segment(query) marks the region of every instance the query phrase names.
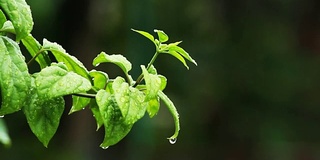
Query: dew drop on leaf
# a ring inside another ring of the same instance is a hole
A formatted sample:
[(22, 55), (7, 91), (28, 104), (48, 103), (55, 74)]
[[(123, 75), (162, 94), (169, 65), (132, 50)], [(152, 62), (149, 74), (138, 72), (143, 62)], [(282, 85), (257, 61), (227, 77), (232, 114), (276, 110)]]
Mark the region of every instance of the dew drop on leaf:
[(4, 118), (4, 115), (0, 115), (0, 118)]
[(125, 97), (121, 97), (120, 100), (123, 104), (124, 103), (126, 102), (126, 98)]
[(170, 144), (175, 144), (177, 140), (177, 138), (170, 138), (169, 140)]
[(105, 146), (107, 147), (102, 147), (102, 149), (106, 149), (110, 146)]

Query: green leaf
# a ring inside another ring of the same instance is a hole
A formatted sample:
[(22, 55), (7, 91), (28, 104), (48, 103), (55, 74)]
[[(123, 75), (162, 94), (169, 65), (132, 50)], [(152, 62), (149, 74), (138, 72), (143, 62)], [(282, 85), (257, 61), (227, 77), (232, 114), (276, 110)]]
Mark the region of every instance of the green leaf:
[(165, 52), (163, 53), (167, 53), (175, 57), (181, 62), (182, 62), (187, 69), (189, 69), (189, 68), (184, 58), (177, 52), (173, 50), (169, 50), (169, 52)]
[(12, 22), (16, 32), (16, 40), (19, 41), (25, 37), (28, 36), (31, 31), (33, 27), (33, 21), (31, 12), (30, 7), (26, 2), (25, 0), (0, 0), (0, 4), (1, 8)]
[(36, 88), (33, 92), (33, 94), (29, 99), (28, 103), (24, 108), (23, 106), (23, 111), (27, 119), (27, 121), (32, 131), (43, 145), (47, 147), (49, 142), (56, 132), (57, 129), (59, 125), (60, 119), (63, 113), (65, 102), (64, 104), (64, 99), (61, 97), (57, 97), (50, 99), (44, 99), (39, 95), (38, 94)]
[(146, 95), (146, 101), (150, 100), (151, 99), (155, 99), (153, 98), (157, 97), (158, 91), (160, 90), (161, 86), (161, 79), (157, 76), (159, 75), (149, 74), (149, 73), (143, 64), (142, 66), (141, 64), (142, 73), (143, 71), (144, 78), (146, 85), (146, 90), (147, 88)]
[(152, 74), (156, 75), (157, 73), (157, 71), (155, 67), (153, 66), (155, 65), (151, 65), (148, 70), (149, 73)]
[(129, 86), (122, 77), (117, 77), (114, 81), (112, 87), (114, 92), (114, 96), (124, 118), (124, 123), (129, 124), (133, 124), (138, 120), (144, 116), (146, 109), (146, 105), (148, 105), (144, 102), (145, 98), (144, 93), (133, 87)]
[(149, 100), (148, 102), (147, 111), (148, 113), (150, 118), (154, 117), (158, 112), (160, 108), (160, 105), (159, 98), (157, 97), (154, 98)]
[(173, 135), (167, 139), (171, 140), (169, 141), (175, 141), (177, 139), (180, 129), (179, 115), (172, 101), (161, 91), (160, 92), (159, 90), (158, 95), (160, 98), (166, 105), (169, 111), (172, 115), (174, 120), (175, 127), (175, 131)]
[(89, 80), (91, 80), (87, 70), (85, 66), (75, 57), (68, 54), (59, 44), (51, 42), (45, 39), (43, 41), (43, 45), (42, 50), (51, 51), (52, 53), (55, 57), (58, 62), (61, 62), (65, 63), (65, 64), (69, 70), (70, 71), (72, 71), (80, 75)]
[(1, 36), (0, 39), (0, 82), (2, 99), (2, 103), (0, 111), (0, 116), (3, 115), (15, 112), (21, 109), (27, 97), (28, 92), (31, 85), (31, 78), (28, 72), (28, 69), (23, 56), (17, 43), (7, 37)]
[(106, 148), (117, 143), (127, 135), (131, 129), (133, 125), (134, 124), (130, 124), (124, 123), (124, 119), (118, 106), (114, 96), (104, 90), (99, 90), (96, 96), (96, 100), (104, 123), (105, 129), (105, 134), (104, 139), (100, 147), (105, 148)]
[(42, 51), (41, 49), (42, 47), (40, 43), (30, 34), (23, 39), (22, 40), (23, 45), (24, 45), (32, 57), (33, 57), (37, 56), (35, 60), (37, 61), (40, 66), (41, 70), (42, 69), (50, 65), (51, 63), (50, 57), (48, 56), (48, 52), (46, 51)]
[(73, 72), (69, 72), (65, 70), (58, 66), (51, 66), (43, 69), (39, 72), (40, 73), (35, 74), (35, 84), (38, 90), (40, 96), (51, 99), (51, 98), (77, 93), (85, 92), (91, 89), (91, 84), (88, 80), (77, 74)]
[(109, 55), (104, 52), (101, 52), (93, 61), (93, 65), (96, 66), (97, 66), (101, 63), (111, 63), (115, 64), (120, 67), (123, 71), (123, 72), (127, 74), (132, 68), (132, 64), (123, 56), (118, 54)]
[(90, 108), (93, 114), (93, 117), (95, 118), (97, 125), (97, 129), (95, 130), (99, 130), (104, 123), (104, 120), (102, 118), (98, 105), (96, 101), (96, 99), (91, 99), (90, 102)]
[(6, 147), (12, 146), (11, 145), (11, 140), (9, 135), (8, 130), (6, 126), (5, 121), (2, 119), (0, 119), (0, 143), (4, 144)]
[(95, 88), (100, 89), (105, 89), (106, 87), (106, 85), (109, 79), (108, 75), (105, 72), (93, 70), (89, 72), (89, 74), (93, 79), (93, 83)]
[(167, 82), (167, 78), (166, 77), (162, 75), (158, 75), (159, 79), (160, 77), (161, 83), (160, 90), (163, 91), (166, 87)]
[(168, 49), (169, 49), (169, 53), (170, 52), (174, 51), (179, 53), (180, 54), (185, 58), (196, 65), (197, 67), (197, 64), (195, 60), (193, 59), (192, 58), (184, 49), (178, 46), (174, 45), (170, 45)]
[(168, 41), (169, 39), (168, 35), (165, 33), (163, 32), (165, 31), (155, 29), (154, 32), (156, 32), (158, 35), (159, 41), (162, 43)]
[(6, 17), (2, 10), (0, 8), (0, 28), (2, 28), (3, 24), (7, 21)]
[(0, 30), (2, 32), (12, 33), (15, 34), (16, 33), (11, 21), (5, 21), (7, 22), (3, 23), (3, 25), (1, 29)]
[(69, 112), (69, 114), (71, 114), (78, 111), (83, 109), (89, 104), (91, 99), (89, 98), (82, 97), (76, 96), (72, 96), (72, 106)]
[(182, 41), (177, 41), (179, 42), (176, 42), (168, 44), (168, 47), (174, 46), (178, 46), (181, 42), (182, 44)]
[(150, 33), (144, 31), (132, 29), (131, 30), (140, 34), (144, 36), (150, 40), (154, 43), (155, 43), (155, 39), (154, 38)]

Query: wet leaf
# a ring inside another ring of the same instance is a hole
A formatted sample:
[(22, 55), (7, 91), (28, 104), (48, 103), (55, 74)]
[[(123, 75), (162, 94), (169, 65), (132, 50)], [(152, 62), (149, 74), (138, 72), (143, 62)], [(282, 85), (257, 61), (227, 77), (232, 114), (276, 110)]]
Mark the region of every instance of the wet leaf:
[(100, 71), (92, 70), (94, 71), (90, 71), (89, 74), (92, 77), (93, 81), (94, 87), (98, 89), (105, 89), (106, 87), (106, 85), (109, 79), (108, 75), (104, 72)]
[(174, 134), (170, 137), (168, 139), (172, 141), (177, 139), (180, 129), (179, 115), (176, 108), (171, 100), (161, 91), (159, 91), (158, 94), (159, 98), (165, 103), (169, 111), (173, 117), (175, 126), (175, 130)]
[(112, 87), (114, 92), (114, 96), (117, 103), (124, 119), (124, 123), (128, 124), (132, 124), (144, 116), (146, 110), (146, 106), (144, 93), (133, 87), (129, 86), (129, 84), (125, 82), (124, 78), (118, 77), (114, 80)]
[(3, 24), (7, 21), (6, 17), (2, 10), (0, 10), (0, 28), (2, 28)]
[(43, 145), (47, 147), (49, 142), (56, 132), (60, 122), (60, 119), (62, 115), (64, 108), (65, 102), (64, 104), (64, 99), (61, 97), (57, 97), (49, 99), (45, 99), (41, 98), (37, 92), (37, 90), (35, 89), (32, 96), (29, 99), (27, 104), (24, 108), (23, 106), (23, 111), (27, 119), (27, 121), (32, 131)]
[(39, 96), (50, 99), (56, 97), (77, 93), (85, 92), (91, 89), (91, 84), (88, 80), (77, 74), (73, 72), (69, 72), (65, 70), (58, 66), (52, 66), (42, 69), (40, 73), (35, 74), (35, 84), (38, 90)]
[(115, 64), (120, 67), (123, 71), (124, 73), (128, 73), (132, 68), (132, 66), (130, 62), (123, 56), (119, 54), (117, 54), (109, 55), (104, 52), (101, 52), (93, 61), (93, 65), (96, 66), (97, 66), (101, 63), (111, 63)]
[(144, 78), (146, 85), (146, 90), (147, 88), (146, 95), (146, 101), (150, 100), (151, 99), (155, 99), (153, 98), (157, 97), (158, 91), (160, 90), (161, 86), (161, 79), (157, 76), (159, 75), (149, 74), (149, 73), (146, 69), (144, 65), (141, 65), (142, 73), (143, 71)]
[(86, 68), (83, 64), (83, 63), (79, 61), (76, 57), (72, 56), (65, 51), (59, 44), (51, 42), (45, 39), (43, 41), (43, 45), (42, 50), (48, 51), (52, 52), (58, 62), (62, 62), (66, 65), (70, 72), (71, 71), (72, 71), (82, 76), (90, 81), (91, 81), (89, 74)]
[(82, 110), (89, 104), (91, 99), (89, 98), (82, 97), (76, 96), (72, 96), (72, 106), (69, 112), (69, 114), (71, 114), (78, 111)]
[(0, 39), (0, 82), (2, 99), (2, 103), (0, 111), (0, 115), (3, 115), (15, 112), (20, 110), (24, 104), (25, 99), (26, 100), (27, 96), (31, 83), (31, 78), (28, 72), (28, 69), (23, 56), (17, 43), (7, 37), (1, 36)]
[(10, 33), (16, 34), (14, 33), (16, 33), (11, 21), (7, 21), (3, 23), (3, 25), (0, 30), (1, 32)]
[[(51, 63), (50, 57), (48, 55), (47, 51), (42, 51), (41, 49), (42, 47), (40, 43), (30, 34), (23, 39), (22, 40), (23, 45), (24, 45), (32, 57), (37, 56), (35, 55), (39, 54), (35, 59), (38, 63), (39, 64), (41, 69), (42, 69), (50, 65)], [(40, 52), (41, 52), (40, 55), (39, 52)]]
[(159, 79), (160, 77), (161, 83), (160, 90), (162, 91), (166, 88), (167, 82), (167, 78), (166, 77), (162, 75), (158, 75)]
[(156, 97), (155, 98), (148, 100), (147, 112), (148, 112), (150, 118), (154, 117), (158, 112), (160, 108), (160, 104), (159, 99), (160, 98)]
[(97, 102), (104, 124), (105, 130), (105, 134), (104, 139), (100, 147), (104, 148), (108, 147), (117, 143), (127, 135), (131, 129), (133, 125), (134, 124), (129, 124), (125, 123), (120, 110), (118, 106), (114, 96), (104, 90), (99, 90), (96, 97)]
[(33, 28), (33, 21), (31, 12), (30, 7), (26, 2), (25, 0), (0, 0), (0, 4), (1, 8), (8, 17), (9, 21), (10, 19), (12, 23), (16, 32), (16, 40), (19, 41), (28, 35), (30, 35), (29, 34)]
[(103, 125), (104, 121), (101, 115), (98, 105), (96, 101), (96, 99), (91, 99), (90, 102), (90, 108), (92, 112), (97, 124), (97, 128), (96, 130), (100, 129)]

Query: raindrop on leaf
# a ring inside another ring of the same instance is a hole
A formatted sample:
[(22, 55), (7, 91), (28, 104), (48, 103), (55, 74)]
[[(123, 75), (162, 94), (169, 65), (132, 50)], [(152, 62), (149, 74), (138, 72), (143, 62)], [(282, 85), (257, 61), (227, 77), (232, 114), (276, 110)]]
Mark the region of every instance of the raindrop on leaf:
[(177, 138), (169, 138), (170, 145), (171, 144), (175, 144), (177, 140)]
[(102, 149), (106, 149), (110, 146), (103, 146)]
[(0, 118), (4, 118), (4, 115), (0, 115)]

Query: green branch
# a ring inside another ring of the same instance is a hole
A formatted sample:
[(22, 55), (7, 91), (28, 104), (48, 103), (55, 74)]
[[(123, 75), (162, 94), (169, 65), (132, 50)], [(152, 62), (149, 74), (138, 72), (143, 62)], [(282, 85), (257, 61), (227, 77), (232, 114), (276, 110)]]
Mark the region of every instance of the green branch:
[[(153, 64), (160, 53), (157, 51), (156, 52), (150, 61), (146, 69), (147, 69), (148, 71), (151, 66)], [(135, 87), (140, 83), (141, 83), (141, 82), (143, 79), (143, 73), (141, 73), (137, 79), (134, 85), (132, 86)]]

